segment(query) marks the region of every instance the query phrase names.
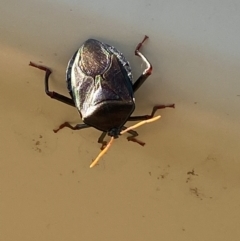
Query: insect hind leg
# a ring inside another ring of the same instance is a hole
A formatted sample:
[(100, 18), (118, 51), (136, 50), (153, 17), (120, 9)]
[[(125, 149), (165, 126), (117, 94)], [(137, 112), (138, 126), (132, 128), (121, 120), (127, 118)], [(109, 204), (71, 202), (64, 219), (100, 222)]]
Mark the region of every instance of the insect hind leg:
[(41, 65), (36, 64), (32, 62), (30, 62), (29, 65), (36, 68), (40, 69), (46, 72), (45, 75), (45, 93), (50, 97), (64, 103), (69, 105), (73, 107), (75, 107), (75, 104), (73, 100), (72, 99), (58, 93), (53, 91), (49, 91), (49, 76), (50, 76), (52, 72), (51, 69)]

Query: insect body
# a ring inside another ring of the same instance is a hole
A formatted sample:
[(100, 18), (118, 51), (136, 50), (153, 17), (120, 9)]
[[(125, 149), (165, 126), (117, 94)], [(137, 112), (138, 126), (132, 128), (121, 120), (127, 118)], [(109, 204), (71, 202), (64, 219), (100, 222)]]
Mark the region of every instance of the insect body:
[[(127, 121), (145, 120), (146, 123), (154, 120), (150, 120), (158, 109), (169, 107), (174, 107), (174, 104), (168, 105), (160, 105), (154, 106), (151, 115), (135, 116), (131, 116), (135, 108), (134, 92), (139, 88), (152, 72), (152, 66), (142, 53), (139, 51), (143, 43), (148, 38), (146, 35), (142, 42), (138, 44), (135, 50), (135, 55), (139, 56), (146, 65), (146, 68), (140, 77), (133, 83), (131, 69), (129, 64), (121, 52), (109, 45), (93, 39), (89, 39), (80, 47), (69, 61), (66, 73), (67, 86), (71, 99), (53, 91), (49, 91), (49, 87), (48, 83), (51, 70), (43, 66), (30, 62), (30, 66), (32, 66), (46, 71), (45, 78), (45, 92), (52, 98), (77, 108), (83, 122), (84, 123), (73, 126), (66, 122), (61, 125), (58, 129), (54, 130), (56, 132), (65, 127), (75, 130), (91, 127), (93, 127), (103, 132), (97, 141), (102, 144), (103, 152), (99, 155), (96, 161), (96, 163), (102, 154), (106, 152), (113, 140), (125, 132), (132, 134), (127, 139), (143, 145), (146, 144), (134, 138), (139, 134), (130, 128), (124, 126)], [(106, 146), (104, 139), (107, 134), (111, 137), (111, 142)]]
[(118, 137), (123, 126), (134, 110), (135, 106), (135, 102), (133, 96), (133, 89), (131, 79), (131, 71), (127, 72), (130, 68), (124, 57), (113, 48), (96, 40), (88, 39), (84, 44), (75, 54), (70, 61), (67, 70), (67, 81), (69, 91), (81, 116), (84, 123), (101, 131), (106, 132), (111, 136)]

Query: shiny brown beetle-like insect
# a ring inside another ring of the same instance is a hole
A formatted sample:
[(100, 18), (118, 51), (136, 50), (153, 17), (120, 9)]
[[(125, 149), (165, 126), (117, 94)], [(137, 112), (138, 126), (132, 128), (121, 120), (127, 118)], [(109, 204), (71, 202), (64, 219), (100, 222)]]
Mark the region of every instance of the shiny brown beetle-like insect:
[[(146, 68), (138, 79), (133, 83), (132, 75), (130, 65), (121, 52), (114, 47), (94, 39), (89, 39), (78, 49), (70, 60), (66, 71), (67, 87), (71, 98), (62, 95), (53, 91), (49, 91), (49, 77), (52, 71), (47, 67), (30, 62), (30, 66), (38, 68), (45, 71), (45, 91), (48, 96), (71, 106), (76, 107), (82, 119), (83, 123), (72, 126), (68, 121), (62, 124), (53, 132), (57, 132), (62, 128), (67, 127), (73, 130), (78, 130), (86, 128), (93, 127), (103, 132), (97, 142), (102, 144), (102, 151), (90, 167), (94, 166), (102, 155), (107, 151), (113, 140), (123, 133), (127, 132), (131, 134), (127, 139), (138, 143), (142, 145), (146, 144), (134, 138), (139, 135), (133, 128), (160, 118), (160, 116), (153, 118), (156, 111), (163, 108), (170, 107), (174, 108), (175, 104), (165, 105), (158, 105), (154, 106), (150, 115), (135, 116), (131, 116), (135, 108), (135, 101), (134, 94), (152, 73), (152, 66), (145, 56), (139, 51), (147, 38), (149, 37), (145, 36), (143, 40), (137, 46), (135, 50), (135, 55), (141, 58), (146, 65)], [(125, 127), (126, 121), (143, 121), (138, 124), (129, 128)], [(111, 137), (110, 143), (106, 143), (104, 139), (107, 134)]]

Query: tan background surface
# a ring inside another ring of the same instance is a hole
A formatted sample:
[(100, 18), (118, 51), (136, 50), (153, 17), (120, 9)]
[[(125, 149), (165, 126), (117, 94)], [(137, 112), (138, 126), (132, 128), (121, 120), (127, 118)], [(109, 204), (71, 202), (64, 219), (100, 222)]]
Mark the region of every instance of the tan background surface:
[[(0, 123), (0, 241), (65, 240), (198, 240), (239, 240), (240, 204), (240, 70), (239, 66), (240, 52), (239, 42), (240, 6), (239, 1), (162, 1), (80, 1), (4, 1), (0, 2), (0, 64), (1, 68)], [(162, 119), (157, 122), (139, 128), (140, 139), (148, 143), (144, 148), (126, 141), (125, 137), (118, 139), (96, 168), (89, 169), (89, 165), (99, 152), (98, 137), (100, 133), (92, 128), (76, 132), (66, 129), (55, 135), (52, 130), (64, 121), (79, 122), (77, 111), (45, 96), (43, 82), (44, 72), (27, 66), (30, 60), (52, 67), (51, 89), (67, 95), (65, 83), (65, 68), (70, 57), (83, 41), (90, 37), (98, 38), (120, 49), (131, 63), (135, 78), (142, 70), (141, 61), (134, 56), (133, 50), (145, 33), (151, 37), (142, 50), (152, 63), (154, 68), (153, 74), (136, 95), (137, 108), (136, 114), (149, 113), (153, 104), (176, 103), (176, 110), (161, 110)]]

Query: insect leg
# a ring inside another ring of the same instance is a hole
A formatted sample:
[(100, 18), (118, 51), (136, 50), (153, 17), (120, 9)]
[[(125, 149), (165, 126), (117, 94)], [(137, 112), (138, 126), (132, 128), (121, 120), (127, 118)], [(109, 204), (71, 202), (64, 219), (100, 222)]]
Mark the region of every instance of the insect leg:
[(32, 62), (29, 63), (30, 66), (38, 68), (46, 72), (45, 77), (45, 93), (52, 98), (62, 102), (71, 106), (75, 107), (75, 104), (73, 100), (72, 99), (62, 95), (58, 93), (53, 91), (49, 91), (49, 77), (52, 72), (50, 69), (44, 66), (36, 64)]
[(150, 115), (134, 116), (130, 116), (128, 119), (128, 121), (133, 121), (146, 120), (152, 118), (157, 110), (159, 109), (168, 108), (166, 107), (175, 108), (175, 104), (171, 104), (169, 105), (157, 105), (153, 107), (152, 112)]
[[(137, 138), (138, 134), (137, 132), (133, 130), (130, 130), (128, 131), (127, 132), (132, 135), (130, 136), (128, 136), (127, 139), (129, 141), (135, 142), (143, 146), (145, 145), (145, 143), (135, 138), (136, 136)], [(123, 130), (127, 129), (128, 128), (124, 126), (122, 129)]]
[(70, 125), (70, 123), (68, 122), (66, 122), (62, 124), (59, 126), (59, 128), (52, 130), (56, 133), (60, 130), (66, 127), (71, 129), (74, 130), (78, 130), (86, 128), (87, 128), (91, 127), (89, 126), (88, 125), (84, 123), (75, 125), (75, 126)]
[(141, 86), (150, 75), (151, 75), (152, 71), (152, 66), (151, 64), (143, 54), (139, 51), (143, 44), (148, 38), (148, 36), (145, 36), (143, 40), (137, 46), (135, 50), (135, 55), (140, 57), (146, 65), (146, 69), (144, 70), (142, 74), (136, 81), (133, 85), (133, 91), (136, 92)]
[(102, 132), (102, 133), (98, 139), (98, 143), (102, 144), (101, 149), (102, 150), (106, 147), (107, 143), (108, 142), (104, 141), (105, 136), (106, 138), (107, 132)]

